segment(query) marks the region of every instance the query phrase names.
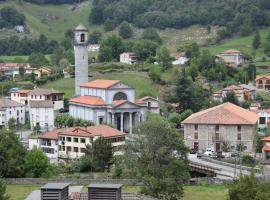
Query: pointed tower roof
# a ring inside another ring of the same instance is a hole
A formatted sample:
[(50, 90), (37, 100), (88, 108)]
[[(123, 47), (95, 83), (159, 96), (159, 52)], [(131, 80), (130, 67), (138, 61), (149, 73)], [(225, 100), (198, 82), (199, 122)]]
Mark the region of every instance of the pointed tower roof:
[(88, 30), (83, 24), (79, 24), (75, 29), (75, 31), (88, 31)]

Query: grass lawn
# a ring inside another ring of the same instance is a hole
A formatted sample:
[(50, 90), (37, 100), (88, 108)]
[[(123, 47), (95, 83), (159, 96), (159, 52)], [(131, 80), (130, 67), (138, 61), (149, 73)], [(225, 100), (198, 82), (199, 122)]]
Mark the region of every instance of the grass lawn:
[(184, 198), (183, 196), (182, 200), (226, 200), (228, 196), (227, 187), (224, 185), (196, 185), (192, 186), (186, 186), (185, 189)]
[[(100, 79), (107, 79), (120, 80), (129, 85), (135, 88), (137, 98), (147, 95), (157, 96), (157, 90), (153, 82), (148, 78), (143, 76), (130, 74), (114, 73), (112, 74), (107, 74), (95, 77), (89, 80)], [(56, 81), (50, 82), (41, 87), (46, 88), (52, 88), (61, 91), (65, 93), (65, 98), (69, 98), (73, 96), (74, 94), (74, 79), (70, 78), (65, 78), (67, 79), (61, 79)]]
[(34, 184), (30, 184), (32, 185), (7, 185), (7, 192), (10, 196), (11, 197), (10, 200), (24, 200), (28, 195), (28, 194), (34, 190), (36, 190), (40, 188), (40, 185)]

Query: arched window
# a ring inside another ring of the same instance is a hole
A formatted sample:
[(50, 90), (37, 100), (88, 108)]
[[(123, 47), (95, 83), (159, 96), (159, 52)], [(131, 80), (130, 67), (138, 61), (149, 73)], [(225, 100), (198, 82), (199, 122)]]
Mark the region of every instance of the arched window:
[(81, 34), (81, 42), (85, 42), (85, 34)]
[(126, 94), (122, 92), (119, 92), (115, 94), (113, 98), (113, 101), (118, 100), (127, 100), (127, 95)]

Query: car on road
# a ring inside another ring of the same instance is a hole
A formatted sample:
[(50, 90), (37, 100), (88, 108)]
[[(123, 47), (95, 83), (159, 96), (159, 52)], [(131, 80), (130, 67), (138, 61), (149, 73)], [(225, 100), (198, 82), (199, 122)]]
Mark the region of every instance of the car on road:
[(215, 155), (215, 154), (214, 150), (210, 147), (209, 146), (203, 154), (204, 156), (211, 157)]

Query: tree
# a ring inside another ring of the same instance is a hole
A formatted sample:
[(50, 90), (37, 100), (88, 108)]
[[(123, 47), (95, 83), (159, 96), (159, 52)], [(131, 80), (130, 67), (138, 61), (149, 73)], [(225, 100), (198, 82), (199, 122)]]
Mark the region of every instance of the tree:
[(162, 41), (156, 29), (152, 28), (146, 28), (142, 34), (141, 38), (144, 39), (151, 40), (159, 44), (163, 43), (162, 42)]
[(61, 70), (65, 69), (69, 69), (70, 65), (69, 61), (65, 58), (63, 58), (59, 61), (59, 65)]
[(255, 35), (253, 39), (252, 47), (255, 49), (258, 49), (260, 47), (261, 41), (261, 37), (259, 32), (258, 29), (255, 33)]
[(172, 66), (172, 58), (171, 58), (169, 50), (164, 46), (160, 48), (157, 51), (157, 60), (162, 68), (165, 69), (171, 68)]
[(119, 59), (120, 54), (124, 51), (124, 46), (121, 38), (115, 35), (111, 35), (103, 41), (101, 45), (99, 54), (103, 54), (101, 55), (99, 55), (99, 60), (102, 61), (111, 61), (112, 59), (119, 60), (120, 58)]
[(185, 54), (187, 57), (188, 58), (198, 58), (200, 54), (200, 50), (198, 44), (196, 43), (192, 43), (192, 44), (186, 47), (185, 50)]
[(104, 23), (104, 29), (106, 32), (111, 31), (115, 28), (114, 22), (112, 20), (108, 19), (106, 19), (106, 21)]
[(99, 138), (93, 141), (91, 145), (87, 145), (86, 147), (86, 151), (85, 155), (91, 157), (92, 159), (91, 161), (96, 163), (97, 166), (94, 167), (104, 169), (109, 162), (111, 161), (112, 157), (113, 156), (111, 143), (103, 137), (99, 137)]
[(239, 105), (239, 102), (237, 97), (235, 93), (233, 92), (227, 92), (226, 95), (227, 96), (223, 98), (223, 102), (226, 103), (224, 102), (229, 102), (235, 104), (235, 105)]
[(119, 29), (119, 34), (122, 38), (127, 39), (127, 38), (131, 38), (133, 34), (133, 32), (132, 28), (128, 22), (124, 21), (120, 24)]
[(6, 186), (5, 182), (1, 179), (0, 180), (0, 199), (3, 200), (8, 200), (9, 198), (9, 197), (6, 193)]
[(28, 175), (32, 176), (30, 177), (38, 178), (42, 176), (48, 169), (50, 164), (49, 161), (48, 157), (44, 154), (42, 150), (37, 148), (38, 147), (35, 147), (27, 153), (25, 160), (25, 165)]
[(17, 135), (12, 131), (4, 131), (0, 132), (0, 164), (1, 162), (0, 169), (0, 173), (4, 178), (8, 178), (23, 177), (25, 173), (25, 160), (26, 150), (22, 143), (20, 141)]
[(184, 109), (191, 109), (193, 108), (191, 100), (192, 102), (194, 94), (193, 91), (193, 84), (192, 80), (188, 77), (184, 69), (183, 68), (182, 72), (179, 77), (177, 82), (176, 89), (176, 97), (178, 101), (183, 108)]
[(188, 163), (187, 154), (189, 149), (184, 145), (183, 141), (176, 131), (169, 123), (166, 119), (158, 115), (151, 114), (145, 122), (140, 125), (135, 131), (136, 137), (132, 138), (132, 142), (128, 142), (126, 153), (124, 160), (126, 169), (130, 170), (133, 174), (143, 180), (142, 192), (149, 195), (163, 199), (173, 200), (177, 199), (183, 195), (183, 184), (189, 180)]
[(144, 60), (142, 61), (149, 59), (147, 58), (154, 57), (156, 54), (156, 50), (158, 46), (158, 44), (157, 43), (150, 40), (149, 40), (141, 39), (143, 40), (139, 40), (135, 41), (135, 42), (132, 49), (136, 54), (139, 58), (139, 60)]
[(89, 21), (93, 24), (100, 24), (102, 23), (104, 19), (103, 18), (103, 10), (102, 5), (98, 4), (96, 5), (94, 5), (91, 10), (89, 17)]
[(95, 31), (89, 35), (89, 43), (92, 44), (99, 44), (102, 36), (102, 33), (98, 31)]
[(24, 67), (19, 67), (19, 74), (21, 79), (23, 79), (25, 72), (25, 71)]
[(45, 54), (39, 53), (32, 53), (28, 58), (28, 62), (34, 67), (39, 67), (48, 65), (49, 62), (44, 55)]
[(14, 130), (16, 127), (16, 120), (14, 118), (10, 118), (8, 121), (8, 129), (10, 130)]
[(268, 182), (260, 182), (253, 174), (250, 176), (241, 176), (239, 180), (238, 180), (230, 186), (229, 187), (229, 200), (256, 200), (268, 200), (270, 197), (270, 193), (268, 189), (270, 185), (270, 183)]

